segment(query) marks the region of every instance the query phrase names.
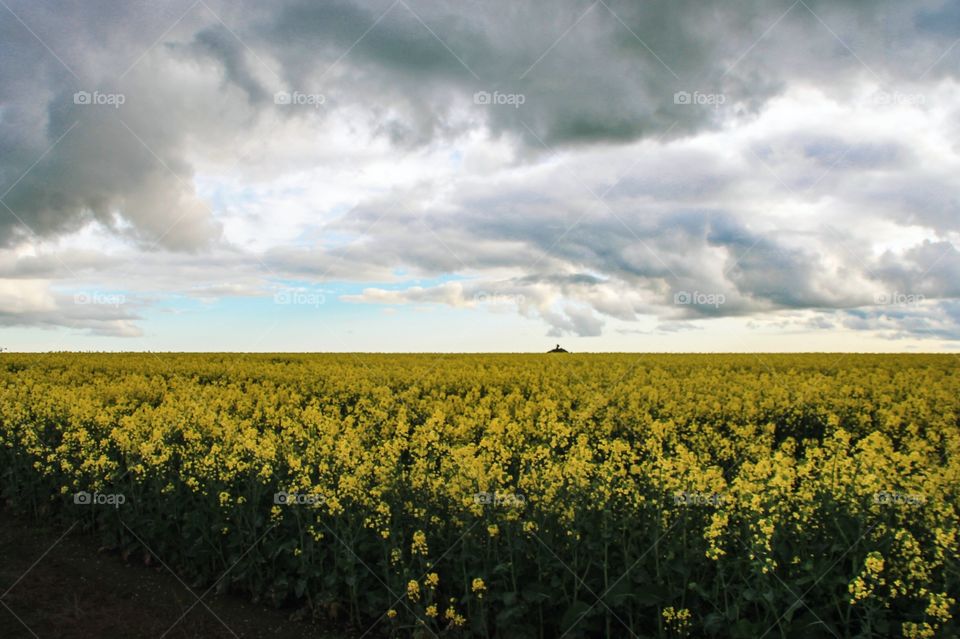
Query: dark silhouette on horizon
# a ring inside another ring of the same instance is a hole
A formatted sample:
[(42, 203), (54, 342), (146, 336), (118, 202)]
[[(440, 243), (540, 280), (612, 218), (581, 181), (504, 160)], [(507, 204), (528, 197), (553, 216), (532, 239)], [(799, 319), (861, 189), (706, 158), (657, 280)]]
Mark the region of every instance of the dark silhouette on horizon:
[(562, 348), (561, 348), (559, 344), (557, 344), (555, 348), (547, 352), (550, 353), (567, 353), (570, 352), (566, 350)]

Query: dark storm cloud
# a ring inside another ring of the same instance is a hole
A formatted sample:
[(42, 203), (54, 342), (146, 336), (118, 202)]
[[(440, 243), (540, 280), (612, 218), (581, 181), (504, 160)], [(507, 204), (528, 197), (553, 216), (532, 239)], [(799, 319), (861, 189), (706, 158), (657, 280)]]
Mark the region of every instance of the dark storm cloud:
[(9, 243), (23, 237), (56, 235), (71, 232), (94, 218), (111, 228), (122, 219), (133, 227), (123, 232), (148, 245), (156, 244), (183, 249), (195, 248), (215, 237), (218, 230), (206, 206), (197, 198), (190, 183), (191, 168), (183, 154), (182, 140), (204, 120), (184, 117), (175, 77), (158, 74), (124, 77), (124, 73), (176, 17), (176, 7), (107, 3), (63, 3), (53, 12), (33, 3), (12, 3), (0, 22), (0, 104), (0, 177), (5, 208), (0, 208), (0, 242)]
[(846, 2), (770, 3), (757, 0), (736, 2), (606, 3), (574, 2), (554, 3), (548, 12), (537, 2), (491, 3), (461, 3), (453, 7), (428, 3), (293, 3), (259, 34), (292, 61), (293, 78), (309, 79), (309, 71), (297, 64), (301, 48), (344, 50), (371, 25), (377, 24), (342, 64), (378, 78), (382, 88), (409, 97), (412, 106), (429, 109), (438, 96), (482, 90), (524, 94), (522, 108), (490, 108), (487, 115), (494, 130), (521, 133), (533, 147), (606, 141), (621, 142), (671, 131), (671, 136), (689, 133), (723, 120), (724, 112), (715, 108), (674, 104), (675, 91), (724, 93), (726, 107), (737, 113), (754, 113), (763, 101), (797, 79), (841, 87), (859, 74), (885, 74), (885, 81), (914, 81), (952, 41), (943, 36), (918, 44), (903, 39), (914, 11), (928, 10), (938, 3)]
[(202, 58), (208, 56), (222, 68), (225, 82), (233, 83), (243, 89), (251, 103), (262, 103), (267, 97), (267, 93), (263, 87), (252, 72), (245, 47), (227, 28), (221, 25), (217, 25), (200, 31), (196, 36), (194, 43), (194, 50), (198, 57)]
[[(523, 138), (531, 149), (685, 135), (753, 111), (796, 78), (840, 86), (867, 71), (912, 81), (947, 48), (950, 32), (941, 26), (957, 17), (946, 2), (843, 2), (771, 3), (758, 0), (656, 3), (567, 1), (545, 7), (535, 2), (437, 4), (422, 2), (339, 2), (288, 1), (266, 6), (251, 4), (64, 2), (54, 11), (26, 1), (11, 2), (0, 24), (0, 150), (0, 177), (10, 192), (5, 199), (23, 223), (4, 210), (0, 241), (9, 242), (29, 228), (42, 235), (70, 232), (93, 217), (109, 225), (121, 218), (132, 224), (134, 237), (179, 249), (197, 248), (218, 238), (218, 227), (189, 185), (193, 170), (187, 151), (218, 153), (243, 130), (230, 127), (254, 126), (256, 112), (275, 108), (268, 96), (279, 87), (307, 90), (318, 84), (330, 94), (331, 118), (340, 109), (366, 110), (379, 122), (380, 130), (398, 145), (422, 144), (484, 121), (493, 131)], [(73, 106), (70, 98), (78, 90), (124, 93), (127, 102), (115, 112)], [(205, 76), (212, 87), (242, 92), (246, 105), (182, 85), (185, 68)], [(724, 92), (724, 108), (674, 104), (675, 91)], [(523, 106), (471, 105), (475, 91), (523, 94)], [(469, 104), (478, 117), (471, 125), (455, 119), (452, 104)], [(914, 27), (930, 34), (920, 43), (903, 37)], [(139, 140), (116, 121), (122, 117)], [(947, 64), (937, 74), (956, 68)]]

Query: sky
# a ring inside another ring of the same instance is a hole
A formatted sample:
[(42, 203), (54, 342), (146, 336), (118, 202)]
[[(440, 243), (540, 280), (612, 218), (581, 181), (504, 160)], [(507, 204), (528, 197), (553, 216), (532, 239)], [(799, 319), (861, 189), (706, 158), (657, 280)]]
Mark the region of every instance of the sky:
[(572, 351), (805, 351), (960, 352), (960, 6), (956, 0), (574, 0), (540, 1), (308, 0), (64, 1), (0, 0), (0, 347), (12, 351), (544, 351), (559, 343)]

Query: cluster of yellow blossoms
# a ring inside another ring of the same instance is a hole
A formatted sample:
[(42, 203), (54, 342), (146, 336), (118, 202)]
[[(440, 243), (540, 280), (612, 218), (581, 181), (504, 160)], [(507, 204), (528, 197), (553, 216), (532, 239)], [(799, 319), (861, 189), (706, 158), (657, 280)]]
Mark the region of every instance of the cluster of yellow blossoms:
[[(217, 582), (277, 604), (299, 602), (323, 617), (345, 609), (354, 623), (379, 623), (398, 637), (429, 629), (431, 633), (476, 636), (676, 636), (793, 634), (822, 622), (844, 636), (958, 637), (956, 613), (960, 463), (960, 361), (949, 355), (399, 355), (0, 354), (0, 497), (10, 506), (81, 522), (118, 545), (136, 546), (129, 530), (196, 581)], [(124, 494), (123, 504), (104, 508), (102, 495)]]

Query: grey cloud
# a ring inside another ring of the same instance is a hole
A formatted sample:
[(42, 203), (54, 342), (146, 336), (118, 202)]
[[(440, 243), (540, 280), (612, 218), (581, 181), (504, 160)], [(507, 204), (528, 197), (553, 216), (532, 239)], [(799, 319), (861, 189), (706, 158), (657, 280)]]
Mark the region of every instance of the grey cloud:
[[(214, 240), (220, 233), (209, 209), (197, 196), (191, 183), (192, 169), (185, 156), (184, 139), (218, 118), (214, 113), (202, 118), (187, 118), (182, 106), (185, 89), (168, 67), (150, 67), (150, 60), (141, 61), (126, 78), (122, 74), (177, 17), (177, 6), (156, 7), (94, 3), (64, 3), (54, 12), (42, 11), (30, 3), (14, 2), (9, 7), (27, 24), (26, 28), (5, 9), (0, 44), (0, 102), (3, 111), (0, 120), (0, 192), (13, 213), (0, 208), (0, 243), (8, 245), (34, 233), (45, 236), (69, 233), (94, 219), (144, 244), (194, 250)], [(77, 92), (106, 95), (123, 104), (77, 104)]]
[(906, 295), (921, 295), (933, 298), (960, 298), (960, 253), (954, 245), (946, 241), (938, 242), (924, 241), (919, 245), (912, 247), (899, 256), (887, 250), (881, 257), (872, 272), (894, 291)]
[(218, 62), (223, 71), (225, 82), (231, 82), (242, 88), (252, 103), (262, 103), (267, 96), (264, 88), (252, 72), (246, 51), (243, 44), (225, 27), (219, 24), (196, 33), (195, 46), (200, 57), (207, 56)]
[(490, 311), (501, 305), (516, 306), (522, 314), (538, 317), (549, 325), (548, 336), (578, 335), (583, 337), (600, 335), (604, 322), (589, 305), (565, 303), (557, 304), (558, 296), (547, 288), (531, 285), (520, 287), (510, 282), (452, 282), (430, 287), (414, 286), (389, 290), (373, 288), (365, 289), (360, 295), (341, 295), (341, 301), (392, 305), (403, 304), (442, 304), (459, 307), (488, 307)]
[[(629, 322), (644, 314), (690, 319), (745, 315), (782, 310), (849, 308), (872, 305), (889, 290), (922, 292), (932, 300), (955, 296), (957, 253), (952, 244), (918, 246), (875, 263), (838, 247), (831, 229), (804, 236), (785, 231), (755, 231), (736, 214), (724, 211), (662, 211), (642, 217), (632, 216), (629, 209), (621, 211), (622, 218), (630, 221), (632, 232), (611, 215), (590, 218), (588, 224), (555, 243), (559, 229), (545, 229), (536, 214), (507, 216), (494, 220), (473, 209), (461, 209), (455, 215), (387, 217), (372, 230), (366, 255), (401, 263), (431, 277), (450, 272), (483, 274), (494, 268), (534, 271), (520, 277), (497, 281), (484, 277), (475, 286), (521, 294), (536, 291), (542, 300), (577, 300), (605, 316)], [(506, 238), (529, 248), (513, 252), (488, 251), (483, 238)], [(557, 330), (574, 330), (571, 318), (563, 319), (544, 302), (541, 315)], [(682, 292), (723, 298), (719, 303), (677, 304), (674, 296)], [(449, 304), (448, 290), (417, 289), (418, 298)], [(897, 288), (898, 282), (923, 276), (923, 288)], [(398, 300), (407, 296), (402, 290), (390, 293)], [(615, 200), (610, 204), (617, 210), (623, 204)], [(415, 218), (421, 225), (409, 226)]]
[[(557, 219), (577, 220), (579, 210), (567, 200), (564, 188), (551, 197), (551, 189), (531, 183), (529, 192), (509, 190), (498, 197), (475, 198), (468, 191), (452, 210), (411, 214), (401, 205), (389, 213), (375, 207), (358, 209), (347, 219), (337, 222), (332, 228), (369, 232), (362, 239), (363, 248), (352, 255), (346, 250), (337, 277), (350, 272), (345, 263), (357, 263), (357, 280), (372, 275), (371, 268), (379, 267), (382, 281), (393, 280), (388, 265), (402, 265), (420, 276), (435, 277), (451, 271), (478, 277), (488, 283), (492, 268), (528, 272), (509, 281), (521, 290), (547, 286), (558, 297), (580, 300), (605, 315), (628, 322), (645, 313), (687, 318), (733, 316), (784, 309), (848, 308), (872, 304), (878, 291), (885, 291), (899, 276), (892, 270), (870, 285), (880, 271), (866, 256), (852, 253), (837, 243), (834, 230), (827, 228), (804, 235), (787, 230), (761, 230), (745, 222), (746, 212), (720, 209), (691, 209), (656, 198), (655, 204), (641, 203), (642, 189), (614, 190), (606, 207), (584, 199), (582, 223), (565, 234), (565, 224)], [(952, 296), (949, 270), (923, 288), (932, 299)], [(683, 291), (723, 297), (722, 303), (676, 305), (673, 297)], [(890, 263), (904, 268), (918, 258), (915, 252), (889, 257)], [(313, 257), (319, 264), (333, 257), (322, 252)], [(509, 206), (510, 214), (489, 214)], [(672, 170), (668, 164), (660, 169), (669, 178)], [(683, 156), (677, 156), (678, 170), (683, 170)], [(402, 203), (406, 196), (395, 193), (395, 201)], [(949, 259), (940, 268), (953, 268)]]
[[(294, 0), (270, 6), (210, 2), (208, 7), (183, 3), (160, 7), (67, 1), (54, 14), (22, 0), (9, 5), (79, 77), (75, 78), (17, 20), (4, 19), (0, 86), (3, 114), (0, 123), (0, 176), (9, 187), (76, 121), (77, 125), (9, 194), (7, 201), (28, 226), (41, 235), (66, 234), (93, 218), (119, 229), (120, 219), (130, 223), (135, 240), (180, 249), (197, 249), (218, 240), (217, 222), (193, 192), (191, 152), (214, 155), (235, 149), (244, 127), (256, 127), (261, 113), (277, 108), (266, 99), (279, 75), (290, 88), (330, 92), (330, 117), (360, 109), (397, 145), (422, 144), (482, 125), (524, 140), (533, 148), (613, 142), (689, 134), (755, 110), (794, 77), (840, 86), (865, 72), (857, 57), (892, 77), (915, 78), (919, 72), (910, 66), (946, 49), (948, 36), (933, 30), (929, 43), (896, 37), (911, 28), (926, 29), (953, 15), (944, 3), (812, 2), (792, 9), (765, 38), (760, 38), (787, 8), (758, 0), (730, 2), (608, 3), (609, 7), (580, 1), (555, 4), (548, 13), (536, 2), (443, 4), (371, 2), (310, 3)], [(77, 89), (122, 90), (128, 101), (120, 111), (75, 108), (69, 99)], [(728, 110), (674, 104), (674, 91), (729, 91)], [(470, 103), (477, 90), (524, 94), (522, 108)], [(24, 232), (17, 221), (4, 215), (0, 240), (8, 244)], [(187, 71), (202, 74), (209, 86), (202, 90), (182, 83)], [(821, 18), (859, 51), (855, 58), (820, 22)], [(150, 152), (118, 125), (120, 115), (144, 142)], [(850, 162), (886, 161), (871, 153)], [(467, 108), (473, 115), (465, 120), (455, 105)], [(162, 36), (156, 48), (146, 52), (148, 44)], [(131, 73), (120, 80), (124, 70), (136, 61)]]
[(926, 7), (917, 12), (916, 19), (916, 24), (920, 29), (929, 31), (953, 38), (960, 29), (960, 5), (949, 0), (943, 0), (938, 3), (932, 3), (930, 7)]
[[(594, 6), (583, 1), (554, 4), (548, 13), (537, 2), (436, 4), (413, 2), (392, 6), (388, 1), (311, 3), (300, 1), (285, 3), (242, 33), (281, 60), (287, 81), (296, 87), (322, 80), (348, 102), (389, 103), (403, 114), (384, 130), (419, 131), (421, 141), (454, 126), (447, 104), (458, 96), (467, 103), (475, 91), (522, 94), (526, 100), (520, 108), (490, 106), (475, 110), (495, 132), (518, 135), (534, 148), (602, 142), (623, 142), (666, 134), (677, 136), (715, 126), (731, 115), (751, 115), (794, 79), (811, 80), (844, 92), (851, 79), (874, 70), (908, 83), (922, 74), (922, 62), (930, 63), (951, 43), (945, 35), (920, 44), (910, 37), (914, 13), (932, 8), (930, 1), (910, 7), (898, 2), (811, 2), (795, 5), (746, 0), (738, 2), (607, 3)], [(674, 103), (674, 92), (725, 93), (724, 109)], [(349, 49), (329, 74), (325, 70)], [(305, 51), (311, 51), (313, 64), (305, 63)], [(376, 82), (375, 93), (363, 81)]]
[[(208, 208), (197, 196), (185, 177), (178, 175), (190, 171), (153, 129), (143, 125), (137, 133), (138, 118), (130, 118), (135, 124), (128, 129), (110, 106), (74, 105), (70, 94), (61, 94), (51, 111), (50, 128), (63, 136), (57, 146), (17, 183), (3, 200), (30, 230), (41, 235), (69, 232), (94, 219), (109, 227), (116, 227), (120, 219), (132, 222), (131, 236), (147, 245), (157, 242), (176, 248), (195, 248), (217, 236), (218, 230)], [(15, 219), (4, 240), (8, 241), (28, 233)], [(146, 135), (151, 142), (142, 141)]]
[(887, 173), (872, 179), (861, 178), (846, 186), (852, 199), (860, 200), (866, 205), (872, 206), (877, 213), (904, 225), (915, 225), (924, 226), (940, 232), (960, 231), (960, 190), (953, 176), (931, 171), (907, 171), (900, 173)]
[(136, 322), (141, 318), (129, 308), (125, 297), (118, 294), (95, 291), (82, 291), (72, 296), (54, 293), (48, 289), (31, 291), (19, 290), (11, 291), (0, 279), (0, 326), (11, 327), (67, 328), (77, 330), (90, 335), (121, 337), (138, 337), (144, 334)]
[(662, 322), (657, 327), (658, 331), (669, 333), (684, 332), (698, 330), (703, 330), (701, 326), (694, 325), (688, 322)]
[(818, 256), (802, 250), (781, 245), (773, 238), (753, 233), (741, 226), (731, 228), (729, 220), (722, 219), (711, 230), (708, 240), (712, 246), (723, 246), (728, 251), (724, 273), (741, 294), (769, 301), (775, 306), (791, 308), (830, 306), (839, 301), (830, 295), (829, 290), (818, 286), (824, 277)]
[(803, 152), (806, 157), (816, 161), (822, 168), (832, 171), (848, 169), (866, 170), (882, 168), (887, 169), (895, 169), (914, 159), (909, 150), (894, 142), (878, 143), (848, 142), (838, 138), (825, 137), (812, 140), (808, 138), (803, 140)]
[[(480, 289), (525, 296), (519, 312), (540, 316), (556, 333), (598, 335), (607, 318), (626, 322), (651, 313), (676, 321), (796, 309), (850, 308), (870, 304), (873, 290), (857, 289), (861, 282), (918, 291), (945, 304), (957, 294), (958, 258), (948, 235), (957, 229), (958, 194), (950, 171), (927, 167), (892, 131), (847, 138), (840, 123), (760, 139), (739, 158), (695, 147), (652, 145), (754, 117), (770, 99), (792, 86), (812, 83), (840, 101), (860, 79), (879, 74), (884, 85), (922, 90), (955, 71), (956, 51), (930, 67), (951, 43), (956, 11), (940, 0), (913, 3), (811, 0), (795, 5), (757, 0), (598, 4), (578, 23), (591, 2), (560, 2), (547, 11), (533, 1), (495, 3), (353, 2), (211, 3), (228, 27), (201, 5), (157, 7), (67, 1), (55, 13), (23, 0), (10, 5), (80, 77), (75, 79), (16, 19), (0, 20), (0, 187), (4, 202), (42, 237), (64, 236), (93, 221), (138, 245), (158, 289), (202, 297), (255, 294), (265, 279), (280, 277), (403, 284), (398, 267), (424, 278), (459, 272), (474, 283), (371, 294), (375, 298), (465, 305)], [(517, 144), (514, 169), (570, 162), (573, 176), (550, 170), (413, 185), (364, 202), (344, 218), (319, 225), (318, 234), (354, 238), (341, 246), (272, 247), (256, 257), (224, 251), (219, 220), (192, 186), (201, 166), (243, 164), (246, 138), (266, 138), (295, 118), (310, 141), (314, 123), (335, 120), (350, 128), (365, 123), (400, 147), (424, 146), (487, 129)], [(798, 197), (808, 203), (834, 199), (860, 205), (862, 219), (876, 217), (935, 230), (942, 240), (872, 259), (867, 248), (852, 257), (825, 240), (826, 233), (763, 225), (763, 207)], [(322, 92), (330, 98), (324, 109), (306, 113), (278, 108), (269, 97), (277, 88)], [(51, 277), (59, 268), (43, 256), (0, 261), (0, 275), (13, 279)], [(121, 109), (73, 104), (78, 89), (122, 92), (127, 100)], [(13, 246), (26, 239), (27, 229), (0, 207), (0, 245)], [(722, 107), (675, 104), (675, 91), (723, 92)], [(675, 305), (677, 290), (724, 294), (724, 305)], [(523, 106), (473, 104), (475, 91), (524, 94)], [(622, 164), (628, 175), (609, 170), (604, 153), (619, 146), (644, 155)], [(72, 255), (72, 268), (111, 271), (116, 265)], [(164, 250), (193, 251), (205, 259), (171, 258)], [(147, 47), (182, 15), (184, 19), (142, 57)], [(886, 313), (884, 321), (917, 322), (916, 317)], [(62, 322), (99, 322), (71, 311)], [(653, 151), (626, 146), (641, 139), (650, 142)], [(182, 282), (207, 282), (191, 294)], [(602, 204), (577, 181), (604, 195)], [(852, 313), (850, 323), (870, 320)], [(132, 321), (121, 315), (103, 322)]]
[(953, 341), (960, 340), (960, 322), (958, 322), (958, 302), (953, 300), (911, 308), (898, 308), (844, 311), (841, 322), (844, 327), (860, 331), (873, 331), (893, 340), (912, 339), (939, 339)]
[(89, 251), (66, 250), (53, 254), (27, 255), (18, 257), (6, 251), (0, 251), (0, 279), (64, 279), (72, 276), (79, 277), (87, 274), (104, 271), (122, 264), (121, 260)]
[(603, 320), (596, 316), (590, 308), (572, 305), (565, 305), (562, 311), (556, 311), (551, 309), (545, 310), (542, 314), (543, 318), (551, 327), (547, 334), (548, 336), (559, 337), (570, 334), (585, 337), (600, 336), (604, 324)]

